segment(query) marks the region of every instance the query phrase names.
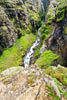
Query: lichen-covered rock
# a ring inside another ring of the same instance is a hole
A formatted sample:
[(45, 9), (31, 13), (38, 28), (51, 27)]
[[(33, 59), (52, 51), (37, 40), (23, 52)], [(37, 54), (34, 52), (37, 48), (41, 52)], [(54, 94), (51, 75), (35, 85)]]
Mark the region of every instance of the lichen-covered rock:
[[(1, 79), (0, 86), (1, 87), (0, 90), (1, 90), (0, 95), (0, 99), (5, 100), (23, 100), (21, 99), (26, 100), (54, 100), (54, 97), (51, 95), (50, 96), (50, 91), (48, 89), (48, 85), (52, 88), (54, 96), (55, 96), (55, 98), (61, 98), (60, 92), (59, 91), (53, 79), (49, 76), (44, 74), (42, 70), (40, 69), (35, 65), (31, 65), (29, 68), (25, 69), (23, 69), (14, 75), (10, 77), (6, 78), (2, 80)], [(3, 77), (3, 74), (1, 74), (1, 77)], [(5, 74), (7, 73), (2, 72)], [(63, 95), (62, 97), (64, 98)], [(63, 100), (65, 99), (60, 99)]]
[(9, 19), (7, 15), (2, 7), (0, 7), (0, 46), (4, 48), (7, 47), (9, 47), (9, 45), (12, 46), (15, 42), (17, 38), (17, 33), (14, 27), (13, 26), (13, 25)]

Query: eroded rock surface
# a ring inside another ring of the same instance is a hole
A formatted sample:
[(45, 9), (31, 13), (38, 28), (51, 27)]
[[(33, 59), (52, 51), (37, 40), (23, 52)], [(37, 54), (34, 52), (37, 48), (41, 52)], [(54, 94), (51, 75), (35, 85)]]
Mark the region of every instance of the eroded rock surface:
[[(50, 85), (52, 87), (55, 94), (57, 96), (60, 98), (61, 96), (59, 91), (53, 80), (50, 76), (44, 74), (43, 71), (34, 65), (30, 66), (29, 68), (25, 69), (23, 69), (14, 75), (10, 77), (6, 78), (2, 80), (1, 79), (0, 86), (0, 99), (5, 100), (54, 100), (52, 96), (49, 96), (50, 92), (49, 90), (48, 92), (48, 85)], [(5, 76), (2, 72), (1, 77), (1, 78)], [(7, 72), (7, 76), (8, 74), (10, 72)], [(63, 100), (65, 99), (60, 99)]]

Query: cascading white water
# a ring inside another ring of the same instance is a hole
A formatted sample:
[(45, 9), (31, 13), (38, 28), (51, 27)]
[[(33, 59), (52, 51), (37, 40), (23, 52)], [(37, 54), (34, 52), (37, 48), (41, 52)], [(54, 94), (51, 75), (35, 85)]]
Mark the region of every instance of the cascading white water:
[(30, 64), (30, 61), (34, 54), (35, 53), (34, 48), (35, 48), (39, 45), (40, 41), (40, 32), (41, 26), (38, 30), (38, 36), (36, 40), (30, 48), (30, 49), (25, 58), (24, 59), (24, 65), (26, 69)]
[[(40, 35), (41, 26), (38, 30), (38, 35), (36, 40), (30, 48), (29, 52), (27, 54), (24, 59), (24, 67), (27, 68), (30, 64), (31, 59), (33, 56), (35, 52), (35, 50), (34, 50), (40, 43), (40, 37), (41, 33)], [(42, 0), (42, 4), (43, 16), (44, 16), (45, 9), (43, 5), (43, 1)], [(44, 23), (42, 20), (42, 25)]]

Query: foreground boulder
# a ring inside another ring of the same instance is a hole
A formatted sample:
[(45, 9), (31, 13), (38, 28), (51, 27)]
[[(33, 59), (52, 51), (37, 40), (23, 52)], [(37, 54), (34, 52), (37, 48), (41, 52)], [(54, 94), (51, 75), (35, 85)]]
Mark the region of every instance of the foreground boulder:
[[(15, 70), (15, 75), (10, 76), (12, 75), (10, 75), (8, 70), (7, 70), (1, 73), (0, 78), (1, 78), (0, 87), (0, 99), (5, 100), (54, 100), (54, 99), (50, 94), (50, 90), (49, 92), (48, 87), (49, 85), (52, 89), (55, 95), (55, 97), (60, 98), (61, 98), (60, 92), (59, 91), (56, 85), (55, 84), (53, 79), (49, 76), (44, 74), (43, 71), (34, 65), (30, 66), (30, 67), (26, 69), (18, 67), (17, 72), (14, 67), (13, 70)], [(8, 76), (6, 79), (5, 74), (6, 71), (7, 71), (7, 72), (6, 76)], [(12, 67), (11, 69), (8, 69), (12, 71)], [(21, 69), (21, 71), (19, 70), (18, 72), (18, 69)], [(64, 98), (60, 100), (65, 100)]]

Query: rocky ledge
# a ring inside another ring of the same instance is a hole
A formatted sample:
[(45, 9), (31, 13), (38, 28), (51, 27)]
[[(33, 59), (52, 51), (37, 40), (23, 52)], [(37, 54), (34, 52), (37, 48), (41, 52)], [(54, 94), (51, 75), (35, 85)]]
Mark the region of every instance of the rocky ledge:
[[(65, 100), (63, 96), (62, 97), (56, 85), (55, 84), (54, 80), (49, 76), (45, 74), (44, 73), (44, 72), (35, 65), (31, 65), (29, 68), (25, 69), (22, 67), (14, 67), (6, 70), (0, 74), (0, 80), (1, 78), (0, 85), (0, 99), (3, 100), (54, 100), (54, 99), (50, 94), (51, 89), (53, 92), (53, 93), (58, 100), (61, 98), (61, 100)], [(14, 73), (15, 73), (15, 75), (11, 74)]]

